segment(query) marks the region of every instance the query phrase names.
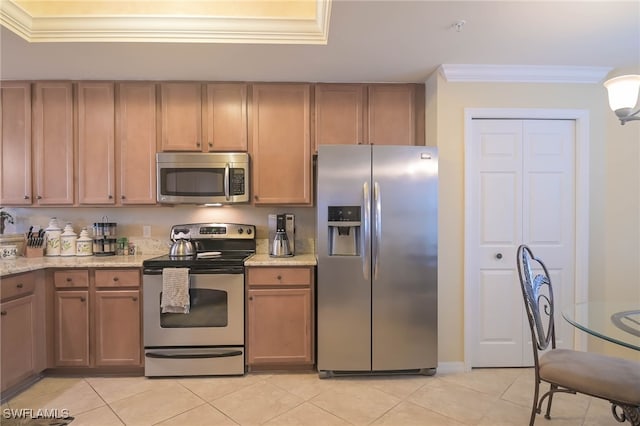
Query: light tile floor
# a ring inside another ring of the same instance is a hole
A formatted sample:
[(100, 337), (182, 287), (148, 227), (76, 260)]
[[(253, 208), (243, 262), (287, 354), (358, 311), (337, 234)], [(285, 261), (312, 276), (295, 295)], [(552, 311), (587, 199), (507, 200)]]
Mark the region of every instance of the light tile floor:
[[(3, 405), (2, 409), (67, 409), (75, 419), (70, 426), (95, 425), (303, 425), (307, 426), (372, 425), (408, 426), (413, 425), (528, 425), (533, 387), (533, 369), (477, 369), (466, 373), (439, 373), (434, 376), (390, 376), (342, 377), (321, 380), (313, 373), (285, 374), (248, 374), (243, 377), (193, 378), (95, 377), (74, 378), (64, 377), (47, 377)], [(551, 422), (539, 415), (535, 424), (554, 426), (595, 426), (616, 425), (607, 402), (579, 395), (559, 395), (554, 396)]]

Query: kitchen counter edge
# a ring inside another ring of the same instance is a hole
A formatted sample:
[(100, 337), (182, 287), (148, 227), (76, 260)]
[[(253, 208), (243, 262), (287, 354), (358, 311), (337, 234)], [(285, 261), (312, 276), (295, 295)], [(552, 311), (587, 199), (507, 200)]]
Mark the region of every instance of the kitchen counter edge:
[[(119, 256), (55, 257), (48, 257), (28, 258), (20, 257), (14, 260), (6, 260), (0, 261), (0, 277), (49, 268), (114, 268), (141, 267), (144, 260), (158, 256), (158, 254), (151, 254), (147, 255)], [(255, 254), (245, 261), (245, 266), (315, 266), (317, 263), (315, 254), (302, 254), (291, 257), (283, 258), (275, 258), (271, 257), (267, 254)]]

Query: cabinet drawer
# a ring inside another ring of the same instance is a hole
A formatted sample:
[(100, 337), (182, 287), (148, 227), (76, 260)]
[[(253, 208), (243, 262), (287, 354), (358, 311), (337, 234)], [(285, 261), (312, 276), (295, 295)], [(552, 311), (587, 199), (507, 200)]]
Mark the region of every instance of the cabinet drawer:
[(1, 279), (1, 297), (3, 300), (28, 294), (33, 293), (35, 286), (35, 274), (31, 273), (22, 274), (8, 277)]
[(60, 271), (54, 271), (54, 284), (56, 288), (87, 288), (89, 284), (89, 275), (88, 270), (64, 270)]
[(140, 287), (140, 271), (136, 269), (111, 269), (109, 270), (95, 270), (95, 283), (96, 287)]
[(268, 286), (291, 285), (311, 285), (311, 268), (286, 267), (254, 267), (247, 269), (247, 280), (249, 286)]

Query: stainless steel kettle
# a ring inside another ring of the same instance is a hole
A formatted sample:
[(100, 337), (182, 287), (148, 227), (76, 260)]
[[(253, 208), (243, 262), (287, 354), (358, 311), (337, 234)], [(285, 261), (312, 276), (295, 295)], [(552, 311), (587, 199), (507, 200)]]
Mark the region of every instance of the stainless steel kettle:
[(287, 234), (284, 230), (278, 230), (272, 243), (272, 247), (271, 254), (272, 257), (287, 257), (292, 256), (288, 239)]
[(191, 257), (196, 255), (196, 251), (194, 245), (190, 240), (182, 238), (174, 240), (174, 241), (170, 248), (169, 257)]

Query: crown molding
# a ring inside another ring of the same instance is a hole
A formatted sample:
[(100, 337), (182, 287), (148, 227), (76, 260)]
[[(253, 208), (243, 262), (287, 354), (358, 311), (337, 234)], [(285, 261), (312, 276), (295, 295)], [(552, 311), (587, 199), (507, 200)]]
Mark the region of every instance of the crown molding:
[(439, 68), (440, 74), (449, 82), (505, 82), (528, 83), (574, 83), (593, 84), (600, 83), (613, 68), (609, 67), (550, 66), (491, 65), (443, 64)]
[(316, 0), (316, 19), (276, 18), (230, 18), (199, 16), (175, 17), (156, 16), (52, 17), (33, 17), (11, 0), (1, 0), (0, 5), (0, 24), (4, 26), (29, 42), (173, 42), (206, 43), (309, 44), (327, 44), (330, 12), (332, 0)]

